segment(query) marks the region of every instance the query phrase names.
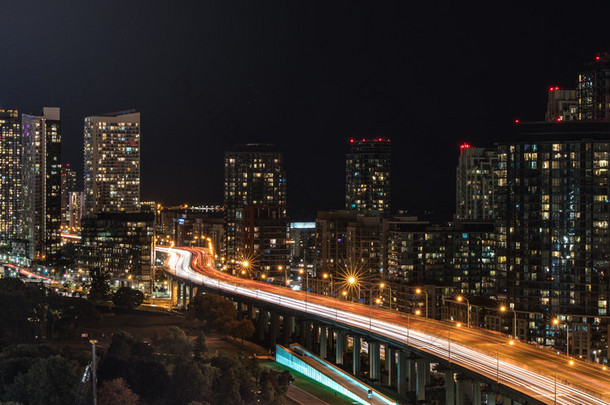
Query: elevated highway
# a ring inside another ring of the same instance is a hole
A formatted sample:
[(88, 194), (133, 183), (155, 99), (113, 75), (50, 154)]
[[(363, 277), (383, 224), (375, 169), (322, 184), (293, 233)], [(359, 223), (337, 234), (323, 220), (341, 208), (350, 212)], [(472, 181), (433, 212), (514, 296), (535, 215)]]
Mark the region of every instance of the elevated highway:
[(174, 277), (233, 298), (273, 306), (305, 318), (315, 319), (361, 333), (426, 357), (448, 369), (452, 369), (495, 387), (498, 392), (513, 392), (511, 397), (527, 403), (554, 404), (610, 404), (610, 372), (603, 366), (570, 358), (547, 348), (518, 341), (510, 343), (506, 335), (484, 329), (459, 327), (451, 323), (402, 314), (393, 311), (301, 291), (296, 291), (267, 283), (235, 277), (216, 270), (206, 248), (170, 248), (159, 246), (155, 250), (167, 255), (164, 267)]

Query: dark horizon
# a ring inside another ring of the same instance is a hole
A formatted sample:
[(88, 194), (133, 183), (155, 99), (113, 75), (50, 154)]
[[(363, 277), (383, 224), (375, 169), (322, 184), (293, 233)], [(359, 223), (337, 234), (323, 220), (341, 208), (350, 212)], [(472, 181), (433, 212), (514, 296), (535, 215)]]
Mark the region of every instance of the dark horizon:
[(548, 87), (574, 88), (577, 74), (595, 54), (609, 49), (602, 5), (588, 19), (576, 18), (573, 8), (555, 3), (495, 8), (487, 3), (467, 4), (444, 1), (433, 5), (396, 2), (377, 4), (356, 0), (328, 4), (323, 2), (201, 2), (190, 0), (167, 7), (167, 3), (153, 2), (51, 4), (44, 2), (4, 4), (0, 22), (5, 55), (20, 63), (5, 63), (0, 107), (17, 107), (21, 113), (40, 111), (45, 105), (62, 107), (63, 159), (82, 177), (83, 118), (87, 116), (132, 108), (142, 113), (142, 200), (153, 200), (169, 204), (223, 204), (223, 153), (239, 143), (274, 143), (284, 154), (291, 214), (298, 219), (324, 209), (344, 208), (345, 155), (350, 137), (387, 137), (392, 140), (393, 170), (392, 210), (433, 211), (450, 221), (455, 205), (455, 168), (461, 142), (484, 147), (513, 137), (513, 121), (543, 121)]

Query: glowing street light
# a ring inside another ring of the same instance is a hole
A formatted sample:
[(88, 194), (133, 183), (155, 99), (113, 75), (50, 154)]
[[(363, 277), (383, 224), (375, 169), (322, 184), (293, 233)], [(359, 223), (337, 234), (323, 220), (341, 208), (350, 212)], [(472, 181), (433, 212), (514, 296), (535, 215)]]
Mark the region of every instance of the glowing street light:
[[(389, 309), (392, 310), (392, 291), (391, 286), (388, 282), (387, 286), (389, 290)], [(382, 289), (383, 290), (386, 286), (386, 284), (382, 282), (381, 284), (380, 282), (380, 289)]]
[(467, 306), (467, 326), (470, 327), (470, 307), (469, 300), (465, 297), (461, 295), (460, 295), (456, 297), (457, 301), (461, 303), (463, 301), (465, 301)]
[(513, 336), (516, 340), (518, 338), (517, 336), (516, 317), (516, 313), (512, 307), (508, 307), (504, 305), (503, 305), (498, 309), (502, 312), (505, 312), (510, 309), (513, 313), (513, 318), (514, 316), (513, 323)]
[(566, 353), (568, 357), (570, 355), (569, 346), (569, 326), (567, 322), (563, 322), (558, 319), (559, 318), (554, 318), (552, 322), (552, 323), (560, 328), (560, 325), (565, 325), (566, 327), (566, 342), (567, 344), (566, 349)]
[(428, 294), (426, 290), (421, 288), (416, 288), (415, 292), (419, 295), (420, 294), (425, 294), (425, 315), (427, 319), (428, 317)]

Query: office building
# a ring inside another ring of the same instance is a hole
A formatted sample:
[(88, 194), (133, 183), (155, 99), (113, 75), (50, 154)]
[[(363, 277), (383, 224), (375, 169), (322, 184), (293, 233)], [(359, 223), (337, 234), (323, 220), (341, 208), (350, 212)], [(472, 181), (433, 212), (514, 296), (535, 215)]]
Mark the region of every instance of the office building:
[(606, 120), (610, 119), (610, 57), (606, 52), (595, 56), (593, 60), (587, 64), (583, 70), (578, 75), (577, 89), (578, 109), (578, 120)]
[(60, 109), (56, 108), (44, 107), (42, 114), (22, 114), (23, 167), (22, 178), (24, 205), (24, 225), (25, 235), (28, 242), (28, 256), (31, 260), (48, 262), (58, 258), (60, 251), (61, 197), (61, 132)]
[(14, 109), (1, 109), (0, 114), (0, 173), (3, 173), (0, 177), (0, 246), (7, 254), (11, 249), (11, 244), (22, 238), (23, 234), (22, 199), (22, 154), (21, 129), (18, 111)]
[(70, 193), (76, 191), (76, 173), (70, 166), (70, 164), (65, 164), (61, 170), (61, 228), (66, 230), (69, 226), (69, 212), (68, 214), (70, 203)]
[[(247, 144), (237, 146), (231, 151), (225, 153), (225, 187), (224, 198), (226, 243), (225, 244), (225, 256), (227, 264), (233, 271), (239, 269), (254, 276), (264, 276), (279, 282), (289, 269), (289, 250), (287, 244), (289, 233), (286, 209), (286, 176), (284, 171), (282, 154), (271, 144)], [(246, 269), (239, 267), (245, 263), (249, 265)]]
[(474, 147), (469, 144), (465, 143), (460, 146), (460, 154), (458, 164), (456, 171), (456, 219), (483, 220), (489, 220), (494, 218), (494, 184), (496, 180), (496, 170), (497, 158), (495, 150)]
[(390, 211), (391, 177), (391, 147), (390, 140), (386, 138), (377, 138), (373, 139), (350, 139), (349, 151), (346, 157), (346, 209), (376, 212), (387, 215)]
[(290, 261), (292, 269), (302, 269), (308, 271), (310, 275), (315, 275), (316, 239), (316, 222), (292, 222), (290, 225)]
[(610, 159), (610, 122), (598, 121), (570, 121), (557, 123), (545, 122), (516, 124), (517, 141), (500, 143), (498, 147), (498, 162), (499, 166), (497, 223), (498, 243), (497, 269), (498, 273), (498, 295), (501, 300), (514, 303), (516, 310), (527, 312), (529, 319), (528, 335), (538, 343), (562, 348), (566, 346), (565, 333), (549, 324), (550, 317), (558, 317), (572, 328), (594, 334), (597, 338), (591, 340), (591, 346), (571, 353), (592, 359), (594, 350), (596, 356), (607, 358), (607, 322), (610, 287), (609, 225), (610, 221), (609, 193), (610, 177), (608, 170)]
[(119, 112), (87, 117), (84, 124), (84, 205), (86, 214), (105, 212), (139, 212), (140, 206), (140, 114), (134, 110), (128, 110)]

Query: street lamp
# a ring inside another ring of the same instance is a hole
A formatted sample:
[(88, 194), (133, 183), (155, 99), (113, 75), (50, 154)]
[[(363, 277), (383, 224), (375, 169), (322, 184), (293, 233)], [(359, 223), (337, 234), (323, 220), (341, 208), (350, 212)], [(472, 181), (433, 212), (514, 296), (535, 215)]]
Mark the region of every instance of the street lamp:
[(499, 350), (500, 346), (505, 344), (514, 345), (514, 341), (512, 340), (508, 341), (510, 342), (504, 343), (498, 343), (497, 346), (497, 382), (499, 386)]
[(517, 334), (517, 330), (516, 321), (517, 321), (516, 317), (516, 313), (512, 307), (508, 307), (504, 305), (501, 305), (499, 309), (501, 312), (505, 312), (510, 309), (513, 313), (514, 318), (513, 323), (513, 337), (516, 339), (518, 339)]
[(308, 283), (308, 272), (303, 269), (300, 269), (299, 272), (299, 274), (301, 274), (305, 273), (306, 277), (306, 288), (305, 293), (306, 303), (307, 305), (307, 301)]
[(426, 290), (421, 288), (417, 288), (415, 291), (418, 295), (422, 293), (425, 294), (425, 317), (428, 318), (428, 294)]
[(92, 387), (93, 405), (97, 405), (96, 386), (96, 353), (95, 346), (98, 341), (93, 339), (90, 342), (92, 346), (92, 368), (91, 366), (92, 374)]
[(333, 278), (332, 274), (326, 273), (324, 273), (323, 276), (324, 279), (330, 278), (330, 294), (329, 294), (332, 298), (333, 290)]
[(566, 349), (566, 353), (568, 357), (570, 355), (569, 346), (569, 326), (567, 322), (563, 322), (561, 321), (557, 318), (556, 318), (552, 320), (553, 324), (554, 325), (558, 326), (559, 329), (561, 324), (566, 326), (566, 342), (567, 344)]
[[(392, 310), (392, 291), (391, 286), (388, 282), (387, 286), (389, 290), (389, 309)], [(380, 289), (384, 289), (386, 285), (385, 283), (380, 283)]]
[(470, 307), (469, 300), (465, 297), (461, 295), (460, 295), (456, 297), (457, 301), (461, 303), (463, 301), (465, 301), (467, 306), (467, 326), (470, 327)]
[[(556, 405), (557, 403), (557, 374), (558, 368), (561, 363), (556, 363), (554, 378), (554, 404)], [(574, 361), (572, 360), (571, 360), (567, 363), (571, 366), (574, 365)]]

